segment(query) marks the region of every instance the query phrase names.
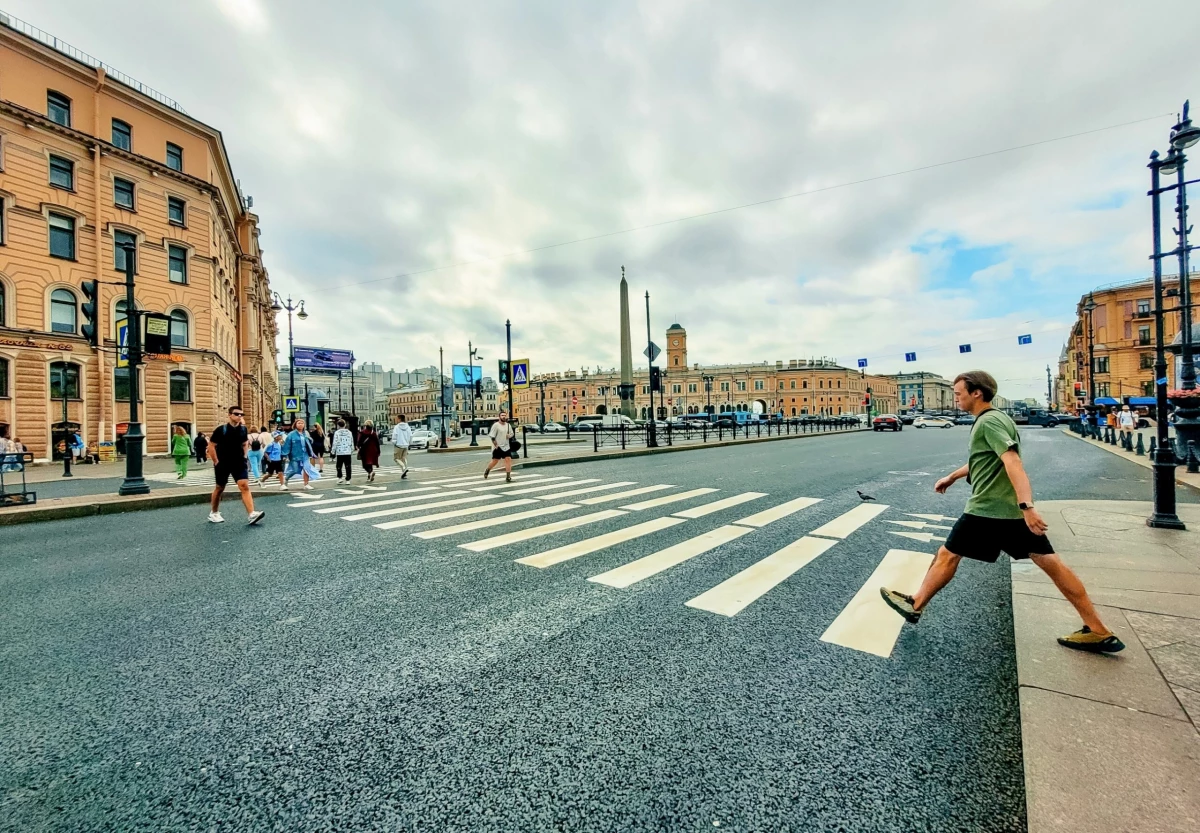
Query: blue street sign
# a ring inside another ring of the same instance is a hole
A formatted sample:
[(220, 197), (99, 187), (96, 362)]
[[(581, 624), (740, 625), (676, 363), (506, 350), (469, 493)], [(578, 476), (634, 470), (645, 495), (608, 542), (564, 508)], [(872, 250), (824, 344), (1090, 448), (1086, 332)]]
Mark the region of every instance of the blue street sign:
[(119, 322), (117, 326), (118, 347), (117, 356), (116, 367), (121, 368), (129, 366), (128, 318)]
[(452, 375), (453, 383), (457, 386), (469, 386), (482, 379), (483, 368), (479, 365), (452, 365)]
[(521, 359), (517, 360), (513, 360), (510, 366), (510, 376), (511, 384), (514, 389), (527, 389), (530, 385), (530, 375), (529, 371), (530, 363), (529, 359)]
[(1032, 344), (1032, 338), (1031, 334), (1027, 334), (1018, 336), (1018, 344), (1021, 345)]
[(1164, 377), (1156, 380), (1156, 385), (1165, 386), (1168, 384), (1168, 379)]
[(964, 344), (959, 346), (960, 353), (970, 353), (972, 348), (970, 344)]
[(298, 413), (300, 410), (299, 404), (300, 396), (294, 396), (284, 395), (282, 398), (282, 410), (289, 413)]
[(856, 365), (860, 368), (864, 368), (868, 366), (868, 360), (864, 358), (859, 358)]
[(916, 352), (906, 352), (905, 355), (905, 362), (912, 362), (916, 361), (917, 356)]

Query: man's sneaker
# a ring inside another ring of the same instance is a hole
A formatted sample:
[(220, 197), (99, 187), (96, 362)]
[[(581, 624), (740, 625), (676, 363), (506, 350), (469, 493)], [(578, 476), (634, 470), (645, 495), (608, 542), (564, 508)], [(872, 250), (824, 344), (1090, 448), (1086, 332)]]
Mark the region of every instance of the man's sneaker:
[(1125, 648), (1124, 643), (1112, 633), (1102, 636), (1091, 631), (1089, 627), (1085, 625), (1079, 630), (1066, 636), (1056, 639), (1060, 645), (1076, 650), (1099, 653), (1114, 653), (1119, 652)]
[(912, 596), (891, 590), (885, 587), (881, 587), (880, 592), (883, 599), (889, 606), (903, 617), (909, 624), (917, 624), (921, 616), (920, 612), (915, 610), (913, 606), (914, 601)]
[(489, 477), (490, 473), (490, 469), (485, 469), (483, 476), (485, 480)]
[(256, 525), (265, 515), (265, 511), (260, 510), (249, 513), (247, 521), (248, 525)]
[(223, 516), (218, 512), (211, 512), (208, 516), (208, 521), (212, 523), (220, 523), (224, 522)]
[(289, 491), (288, 486), (286, 483), (282, 483), (280, 487), (280, 491)]
[(404, 470), (401, 475), (401, 479), (406, 479), (408, 474), (408, 470)]
[(510, 475), (506, 475), (506, 483), (511, 483), (512, 481), (512, 476)]
[(304, 484), (304, 489), (309, 491), (314, 490), (314, 487), (310, 484)]

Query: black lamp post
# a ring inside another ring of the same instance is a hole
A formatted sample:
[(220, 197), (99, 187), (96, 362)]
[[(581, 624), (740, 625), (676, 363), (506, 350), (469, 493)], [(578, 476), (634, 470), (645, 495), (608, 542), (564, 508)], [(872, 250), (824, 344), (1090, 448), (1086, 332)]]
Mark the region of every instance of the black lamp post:
[(1087, 299), (1083, 306), (1083, 310), (1086, 314), (1088, 323), (1087, 329), (1088, 343), (1088, 388), (1087, 403), (1094, 411), (1095, 407), (1094, 372), (1095, 368), (1094, 347), (1093, 313), (1097, 306), (1090, 292)]
[(134, 277), (136, 248), (131, 244), (123, 244), (122, 248), (125, 256), (125, 271), (127, 338), (127, 363), (129, 386), (129, 419), (124, 441), (126, 457), (126, 475), (117, 493), (121, 495), (134, 495), (147, 494), (151, 491), (143, 476), (143, 448), (145, 436), (138, 416), (138, 398), (139, 394), (138, 369), (142, 359), (140, 318), (136, 307)]
[(715, 379), (712, 375), (705, 374), (701, 376), (704, 383), (706, 395), (706, 412), (711, 418), (712, 410), (711, 400), (712, 384)]
[[(308, 317), (304, 309), (305, 300), (301, 300), (295, 305), (289, 295), (285, 303), (276, 291), (271, 309), (276, 312), (286, 310), (288, 315), (289, 361), (289, 396), (295, 396), (294, 365), (294, 346), (293, 337), (292, 314), (296, 311), (296, 317), (303, 321)], [(340, 381), (339, 383), (339, 395), (340, 393)]]
[(439, 391), (440, 413), (440, 435), (439, 448), (447, 448), (446, 422), (444, 364), (443, 348), (439, 346)]
[[(62, 396), (62, 403), (63, 449), (63, 477), (74, 477), (71, 468), (71, 462), (73, 447), (73, 433), (69, 430), (68, 417), (67, 363), (64, 359), (59, 368), (59, 376), (60, 392)], [(68, 435), (71, 441), (67, 440)]]
[(476, 409), (476, 393), (473, 368), (475, 359), (484, 359), (474, 347), (469, 340), (469, 380), (468, 390), (471, 401), (472, 432), (470, 446), (478, 446), (477, 434)]

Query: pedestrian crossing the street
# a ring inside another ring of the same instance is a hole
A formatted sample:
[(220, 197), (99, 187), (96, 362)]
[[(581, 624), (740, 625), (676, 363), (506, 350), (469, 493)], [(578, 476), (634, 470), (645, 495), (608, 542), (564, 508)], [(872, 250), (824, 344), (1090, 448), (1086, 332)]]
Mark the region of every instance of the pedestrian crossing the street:
[[(788, 581), (819, 568), (824, 555), (891, 510), (887, 504), (861, 503), (833, 517), (822, 512), (821, 522), (804, 521), (824, 500), (806, 496), (773, 502), (768, 492), (723, 493), (716, 488), (520, 473), (509, 482), (485, 483), (478, 474), (427, 479), (370, 490), (332, 490), (323, 495), (295, 494), (289, 506), (337, 521), (366, 522), (382, 533), (410, 535), (425, 541), (447, 540), (444, 552), (461, 557), (521, 550), (514, 563), (544, 571), (569, 562), (592, 563), (587, 557), (633, 543), (642, 552), (635, 558), (584, 577), (602, 592), (636, 592), (640, 584), (661, 581), (660, 575), (702, 563), (710, 569), (722, 563), (722, 549), (742, 539), (752, 541), (768, 527), (799, 526), (810, 530), (682, 603), (697, 613), (736, 617)], [(880, 585), (912, 593), (932, 558), (932, 554), (892, 548), (819, 636), (821, 642), (885, 658), (891, 655), (904, 622), (879, 598)], [(906, 518), (883, 518), (888, 532), (915, 537), (944, 531), (943, 516), (907, 514)], [(741, 514), (721, 521), (721, 514)]]

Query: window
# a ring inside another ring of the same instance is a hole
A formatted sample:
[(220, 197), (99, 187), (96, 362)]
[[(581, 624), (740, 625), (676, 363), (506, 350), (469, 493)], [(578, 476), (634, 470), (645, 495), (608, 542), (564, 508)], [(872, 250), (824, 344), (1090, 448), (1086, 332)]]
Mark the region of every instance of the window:
[(114, 118), (112, 121), (112, 144), (119, 148), (130, 152), (132, 148), (132, 129), (129, 124)]
[(748, 388), (746, 382), (742, 381), (737, 381), (737, 391), (744, 391)]
[(50, 399), (64, 399), (79, 399), (79, 366), (75, 364), (62, 362), (52, 362), (50, 366)]
[(49, 239), (50, 255), (67, 259), (75, 259), (75, 221), (73, 217), (50, 213), (48, 217), (49, 229)]
[(794, 379), (790, 381), (790, 389), (795, 390), (796, 388), (796, 383)]
[(1096, 382), (1096, 397), (1110, 397), (1110, 382)]
[(1156, 392), (1155, 385), (1153, 380), (1148, 380), (1141, 383), (1142, 391), (1142, 396), (1156, 396)]
[(4, 283), (0, 283), (0, 326), (6, 326), (6, 291)]
[(170, 339), (172, 347), (187, 347), (189, 343), (189, 320), (186, 311), (175, 309), (170, 314)]
[(1139, 345), (1148, 345), (1151, 343), (1150, 338), (1150, 327), (1146, 325), (1144, 326), (1140, 326), (1138, 332), (1138, 341)]
[(77, 332), (76, 323), (77, 310), (75, 294), (68, 289), (57, 289), (52, 292), (50, 306), (51, 328), (52, 332), (73, 334)]
[[(126, 252), (123, 247), (127, 244), (136, 247), (137, 240), (135, 235), (124, 231), (114, 231), (113, 235), (114, 245), (114, 269), (123, 273), (126, 271)], [(136, 253), (134, 264), (136, 270)]]
[[(4, 218), (5, 202), (3, 198), (0, 198), (0, 245), (5, 245), (5, 240), (4, 233), (5, 227)], [(0, 321), (0, 325), (2, 325), (2, 321)]]
[(128, 401), (130, 397), (130, 379), (128, 367), (114, 368), (113, 381), (114, 399), (117, 401)]
[(682, 384), (672, 384), (672, 391), (674, 394), (678, 394), (682, 393)]
[(9, 395), (9, 386), (8, 382), (9, 372), (9, 363), (7, 359), (0, 357), (0, 398), (7, 398)]
[(1140, 354), (1140, 369), (1148, 369), (1153, 367), (1154, 361), (1154, 354)]
[(697, 393), (697, 383), (688, 383), (688, 393)]
[(754, 380), (754, 390), (764, 390), (764, 380)]
[(729, 392), (730, 388), (730, 382), (720, 382), (720, 392)]
[(64, 158), (51, 155), (49, 159), (49, 182), (53, 186), (73, 191), (73, 161)]
[(807, 379), (802, 382), (802, 387), (803, 389), (807, 389), (809, 387), (809, 383)]
[(71, 100), (63, 94), (53, 91), (48, 91), (47, 98), (47, 116), (53, 121), (63, 126), (71, 127)]
[(1138, 317), (1151, 315), (1151, 301), (1148, 299), (1137, 301), (1137, 313)]
[(115, 205), (134, 211), (134, 183), (130, 181), (119, 178), (114, 178), (114, 201)]
[(168, 214), (169, 224), (180, 226), (185, 226), (185, 201), (176, 197), (168, 197)]
[(174, 283), (187, 284), (187, 250), (182, 247), (171, 245), (168, 246), (169, 276), (169, 280)]
[(168, 142), (166, 145), (166, 165), (170, 168), (179, 171), (183, 171), (183, 149), (176, 145)]
[(173, 403), (186, 403), (191, 402), (191, 373), (180, 371), (171, 371), (169, 375), (169, 387), (170, 401)]

